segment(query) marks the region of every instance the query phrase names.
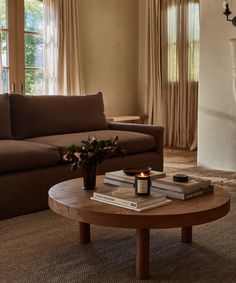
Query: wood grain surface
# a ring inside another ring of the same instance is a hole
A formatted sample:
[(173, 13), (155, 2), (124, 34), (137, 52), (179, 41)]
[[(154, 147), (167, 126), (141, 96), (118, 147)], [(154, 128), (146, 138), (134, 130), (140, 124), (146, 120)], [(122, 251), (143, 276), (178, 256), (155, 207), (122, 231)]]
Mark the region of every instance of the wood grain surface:
[[(174, 200), (171, 204), (142, 212), (137, 212), (92, 200), (90, 198), (93, 194), (94, 190), (88, 191), (82, 190), (83, 182), (83, 178), (76, 178), (60, 183), (52, 187), (49, 191), (49, 205), (52, 210), (61, 215), (82, 222), (98, 225), (141, 229), (187, 227), (201, 224), (213, 221), (226, 215), (230, 208), (230, 197), (229, 193), (219, 187), (215, 187), (215, 191), (213, 194), (197, 197), (193, 199), (185, 201), (179, 200)], [(107, 184), (103, 184), (103, 180), (104, 176), (97, 176), (97, 185), (96, 192), (104, 188), (111, 187)]]

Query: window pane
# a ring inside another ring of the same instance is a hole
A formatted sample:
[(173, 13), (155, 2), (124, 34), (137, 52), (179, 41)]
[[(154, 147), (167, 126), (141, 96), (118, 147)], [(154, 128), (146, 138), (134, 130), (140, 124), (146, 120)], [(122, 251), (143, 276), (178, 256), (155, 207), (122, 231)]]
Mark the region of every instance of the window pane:
[(199, 4), (197, 3), (190, 3), (188, 7), (189, 13), (188, 21), (189, 29), (189, 34), (188, 34), (190, 42), (191, 41), (199, 41), (200, 37), (200, 23), (199, 25), (200, 19), (200, 11)]
[(25, 7), (25, 31), (42, 32), (43, 30), (43, 1), (35, 0), (26, 0), (24, 1)]
[(7, 67), (8, 65), (8, 32), (6, 32), (2, 31), (3, 32), (0, 32), (1, 47), (2, 61), (3, 67)]
[(42, 70), (30, 71), (26, 70), (28, 71), (25, 71), (25, 93), (29, 95), (42, 95), (44, 90), (44, 79), (43, 72)]
[(5, 69), (3, 71), (3, 90), (4, 92), (8, 92), (9, 78), (9, 71)]
[(7, 9), (6, 0), (0, 0), (0, 28), (7, 28)]
[(25, 34), (25, 66), (28, 67), (42, 67), (43, 65), (43, 38), (37, 35)]
[(199, 65), (200, 57), (199, 59), (200, 49), (200, 23), (199, 25), (200, 19), (200, 15), (199, 3), (190, 3), (188, 7), (189, 11), (188, 25), (189, 25), (188, 35), (189, 43), (189, 50), (188, 54), (189, 60), (189, 80), (197, 82), (199, 78)]
[(179, 78), (178, 62), (177, 51), (177, 6), (170, 6), (168, 9), (167, 13), (168, 33), (168, 81), (173, 82), (177, 82)]

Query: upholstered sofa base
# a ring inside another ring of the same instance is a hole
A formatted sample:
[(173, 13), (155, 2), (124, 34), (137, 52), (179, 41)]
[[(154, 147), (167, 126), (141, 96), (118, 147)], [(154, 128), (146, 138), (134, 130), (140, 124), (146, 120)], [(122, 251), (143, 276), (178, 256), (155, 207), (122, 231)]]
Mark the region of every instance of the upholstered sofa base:
[[(18, 172), (0, 175), (0, 220), (16, 216), (41, 210), (48, 208), (48, 191), (54, 184), (73, 178), (81, 177), (81, 169), (71, 172), (69, 164), (61, 164), (56, 166), (39, 168), (34, 170), (18, 171)], [(162, 157), (155, 152), (146, 152), (144, 153), (134, 154), (121, 157), (110, 158), (104, 161), (102, 165), (98, 167), (97, 174), (104, 174), (104, 172), (115, 170), (122, 168), (134, 166), (134, 164), (142, 166), (151, 166), (154, 170), (162, 171), (163, 162)]]
[(102, 140), (118, 137), (118, 143), (126, 152), (125, 156), (106, 159), (98, 170), (97, 174), (129, 167), (149, 166), (159, 171), (163, 171), (163, 144), (164, 128), (159, 126), (124, 123), (107, 122), (104, 111), (104, 106), (102, 92), (96, 94), (80, 96), (62, 96), (58, 95), (52, 96), (30, 96), (10, 94), (0, 95), (0, 219), (3, 219), (48, 208), (48, 190), (54, 185), (65, 180), (81, 176), (81, 169), (71, 173), (69, 164), (65, 164), (63, 157), (66, 148), (73, 144), (81, 146), (83, 141), (93, 136)]

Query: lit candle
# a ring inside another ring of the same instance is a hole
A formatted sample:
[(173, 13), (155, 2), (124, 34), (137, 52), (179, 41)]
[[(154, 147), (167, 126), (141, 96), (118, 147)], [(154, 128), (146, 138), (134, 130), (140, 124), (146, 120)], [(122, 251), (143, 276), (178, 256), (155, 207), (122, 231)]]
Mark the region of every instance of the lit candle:
[(142, 172), (141, 173), (135, 176), (135, 193), (136, 195), (145, 196), (150, 195), (150, 188), (151, 180), (149, 175)]

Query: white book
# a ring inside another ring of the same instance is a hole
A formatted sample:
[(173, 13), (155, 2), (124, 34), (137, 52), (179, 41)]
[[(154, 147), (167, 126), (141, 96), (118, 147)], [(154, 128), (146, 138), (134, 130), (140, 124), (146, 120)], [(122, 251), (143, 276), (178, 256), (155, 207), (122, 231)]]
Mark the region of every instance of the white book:
[(212, 193), (214, 192), (214, 188), (213, 186), (209, 186), (205, 188), (200, 188), (194, 189), (184, 193), (171, 190), (163, 189), (155, 187), (151, 187), (151, 191), (156, 192), (158, 192), (164, 194), (168, 197), (176, 199), (185, 200), (191, 199), (196, 197)]
[[(105, 175), (106, 178), (112, 179), (120, 181), (124, 181), (128, 183), (134, 183), (135, 177), (136, 176), (131, 176), (127, 175), (122, 171), (124, 170), (120, 170), (116, 171), (106, 172)], [(152, 180), (165, 177), (167, 175), (163, 172), (153, 170), (150, 171), (149, 175), (151, 179)]]
[(126, 187), (115, 187), (113, 188), (109, 188), (94, 192), (93, 195), (94, 198), (104, 200), (109, 202), (136, 208), (141, 208), (149, 205), (156, 204), (165, 200), (166, 196), (157, 192), (153, 192), (148, 196), (139, 196), (135, 195), (135, 190), (134, 188)]
[(103, 182), (107, 184), (109, 184), (115, 186), (123, 186), (130, 187), (134, 187), (134, 182), (132, 183), (127, 182), (123, 181), (116, 180), (108, 178), (104, 178)]
[(211, 185), (211, 180), (202, 179), (198, 178), (190, 177), (188, 182), (177, 182), (173, 180), (173, 176), (166, 176), (166, 177), (152, 181), (152, 187), (158, 187), (156, 188), (171, 190), (179, 192), (187, 192), (191, 190), (201, 188), (205, 188)]
[(137, 208), (120, 204), (112, 202), (102, 199), (100, 199), (96, 197), (91, 197), (90, 199), (101, 202), (112, 205), (128, 209), (135, 211), (140, 212), (148, 210), (162, 206), (169, 204), (172, 202), (171, 200), (167, 199), (161, 202), (147, 206), (141, 208)]

